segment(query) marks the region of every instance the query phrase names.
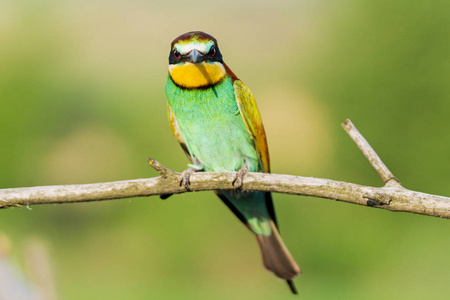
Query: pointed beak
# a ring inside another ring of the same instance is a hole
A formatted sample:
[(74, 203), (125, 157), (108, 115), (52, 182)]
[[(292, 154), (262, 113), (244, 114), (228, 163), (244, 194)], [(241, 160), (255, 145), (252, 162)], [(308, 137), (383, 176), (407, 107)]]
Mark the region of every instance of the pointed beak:
[(203, 61), (204, 55), (197, 50), (195, 49), (193, 49), (188, 55), (187, 57), (187, 61), (193, 63), (199, 63)]

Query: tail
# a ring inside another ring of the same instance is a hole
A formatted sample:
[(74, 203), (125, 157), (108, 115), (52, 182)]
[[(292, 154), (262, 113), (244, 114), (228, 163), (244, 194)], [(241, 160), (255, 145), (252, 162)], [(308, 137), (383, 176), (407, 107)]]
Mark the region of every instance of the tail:
[(255, 234), (261, 250), (264, 267), (279, 277), (286, 280), (292, 292), (297, 295), (297, 292), (292, 279), (301, 273), (300, 269), (294, 260), (284, 244), (277, 229), (276, 220), (271, 194), (264, 192), (238, 192), (231, 190), (225, 191), (215, 191), (222, 200), (247, 227)]
[(298, 294), (292, 281), (292, 279), (301, 273), (301, 271), (284, 244), (273, 221), (269, 221), (272, 231), (271, 235), (267, 236), (261, 235), (255, 235), (260, 246), (264, 267), (274, 273), (278, 277), (286, 280), (291, 290), (294, 294)]

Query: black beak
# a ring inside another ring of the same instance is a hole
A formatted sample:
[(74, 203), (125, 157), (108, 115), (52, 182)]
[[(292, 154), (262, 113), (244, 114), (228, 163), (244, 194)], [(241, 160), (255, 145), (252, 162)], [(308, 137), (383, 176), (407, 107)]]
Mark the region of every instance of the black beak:
[(195, 49), (193, 49), (186, 57), (186, 61), (188, 62), (195, 63), (199, 63), (203, 61), (204, 55), (197, 50)]

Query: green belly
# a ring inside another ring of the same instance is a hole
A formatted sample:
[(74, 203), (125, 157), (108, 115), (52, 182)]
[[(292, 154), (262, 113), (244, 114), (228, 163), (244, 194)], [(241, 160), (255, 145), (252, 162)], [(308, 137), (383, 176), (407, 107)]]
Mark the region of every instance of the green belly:
[(205, 171), (235, 171), (240, 169), (246, 161), (250, 171), (258, 171), (259, 167), (257, 155), (253, 142), (241, 116), (237, 104), (231, 79), (227, 77), (215, 87), (206, 89), (182, 89), (176, 86), (168, 76), (166, 87), (166, 96), (177, 120), (182, 135), (191, 156), (197, 158), (203, 165)]

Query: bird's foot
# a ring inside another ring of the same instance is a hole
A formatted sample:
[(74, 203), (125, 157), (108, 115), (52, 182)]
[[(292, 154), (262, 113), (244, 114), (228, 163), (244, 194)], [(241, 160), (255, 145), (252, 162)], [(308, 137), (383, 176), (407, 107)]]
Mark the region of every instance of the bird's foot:
[(232, 184), (236, 189), (238, 191), (242, 190), (243, 182), (245, 176), (248, 172), (248, 167), (247, 163), (245, 163), (242, 168), (237, 171), (236, 176), (232, 183)]
[(194, 168), (189, 168), (185, 170), (181, 173), (180, 184), (181, 187), (183, 184), (187, 191), (190, 191), (190, 187), (189, 189), (190, 183), (190, 176), (194, 173), (199, 171), (198, 169)]

